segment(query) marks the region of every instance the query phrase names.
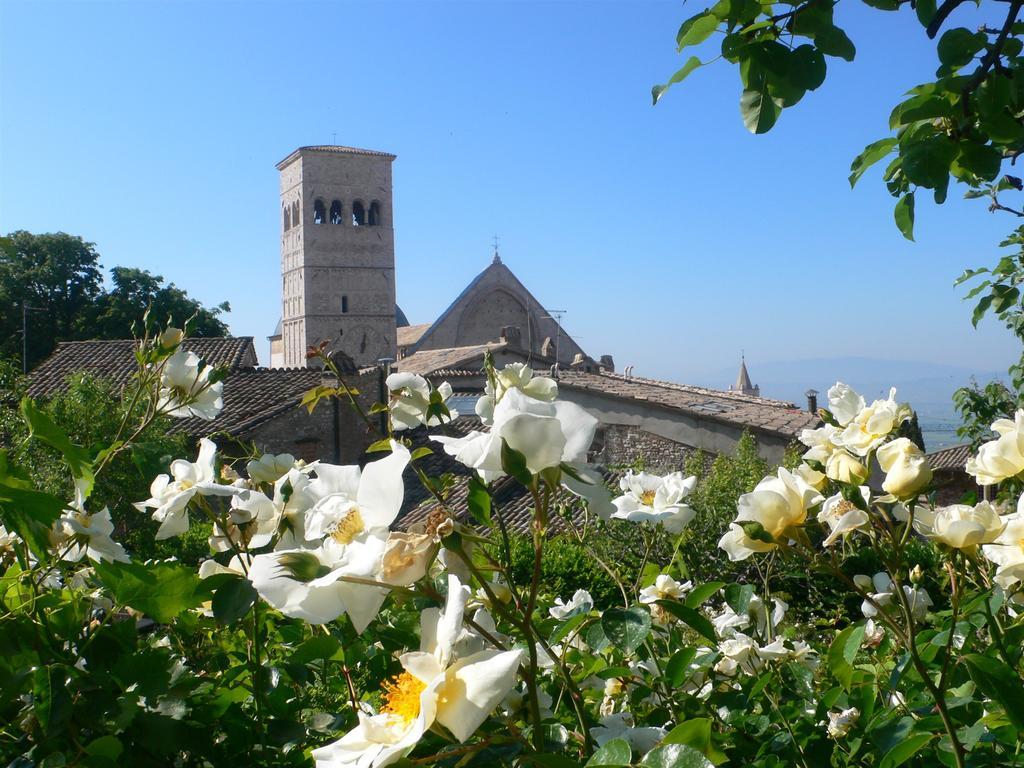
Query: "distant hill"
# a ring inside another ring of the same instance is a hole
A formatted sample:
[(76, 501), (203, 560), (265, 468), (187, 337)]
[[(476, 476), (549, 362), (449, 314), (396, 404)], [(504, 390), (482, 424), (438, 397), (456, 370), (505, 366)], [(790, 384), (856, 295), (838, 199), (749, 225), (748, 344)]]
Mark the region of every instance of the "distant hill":
[[(897, 387), (897, 399), (910, 403), (918, 412), (929, 451), (959, 442), (953, 431), (959, 422), (951, 400), (954, 391), (974, 379), (982, 383), (995, 379), (1007, 380), (1005, 371), (994, 371), (964, 366), (858, 357), (839, 357), (796, 361), (776, 362), (747, 361), (752, 383), (760, 385), (762, 396), (792, 401), (802, 406), (806, 403), (805, 393), (810, 387), (819, 391), (819, 405), (826, 405), (826, 391), (838, 380), (850, 384), (868, 400), (886, 397), (891, 386)], [(736, 380), (737, 368), (733, 367), (688, 377), (688, 383), (724, 389)]]

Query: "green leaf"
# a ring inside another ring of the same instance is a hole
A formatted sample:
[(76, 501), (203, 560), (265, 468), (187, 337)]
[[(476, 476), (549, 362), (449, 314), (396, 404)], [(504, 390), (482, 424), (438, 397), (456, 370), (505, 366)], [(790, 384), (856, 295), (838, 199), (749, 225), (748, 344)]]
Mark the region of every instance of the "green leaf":
[(602, 615), (600, 625), (611, 644), (626, 654), (631, 654), (645, 641), (651, 631), (651, 617), (647, 610), (638, 606), (625, 609), (615, 607), (607, 610)]
[(306, 664), (314, 660), (331, 659), (341, 650), (341, 643), (334, 637), (330, 635), (316, 635), (304, 641), (292, 654), (288, 661), (297, 664)]
[(86, 753), (94, 757), (101, 757), (113, 761), (117, 760), (124, 750), (123, 744), (114, 736), (110, 735), (106, 735), (95, 739), (88, 744), (85, 748)]
[(821, 86), (826, 77), (827, 67), (825, 59), (821, 51), (809, 44), (799, 45), (789, 57), (789, 78), (805, 90), (814, 90)]
[(383, 438), (372, 443), (367, 447), (365, 452), (370, 453), (374, 452), (391, 451), (391, 440), (388, 438)]
[(683, 604), (670, 600), (658, 600), (657, 604), (665, 610), (675, 616), (706, 638), (713, 642), (717, 640), (713, 626), (707, 618), (697, 611)]
[(894, 768), (904, 763), (912, 757), (931, 741), (935, 738), (934, 734), (915, 734), (898, 744), (885, 754), (879, 764), (879, 768)]
[(632, 758), (632, 752), (629, 742), (621, 738), (617, 738), (609, 741), (592, 755), (586, 764), (586, 768), (615, 768), (629, 765)]
[(936, 13), (936, 0), (917, 0), (915, 9), (917, 17), (922, 26), (927, 27)]
[(475, 521), (484, 526), (491, 527), (493, 523), (491, 512), (491, 497), (486, 486), (477, 476), (472, 475), (468, 484), (467, 502), (470, 513)]
[(695, 56), (691, 56), (679, 70), (675, 72), (666, 84), (653, 86), (652, 91), (652, 96), (653, 102), (656, 106), (662, 96), (671, 86), (684, 80), (692, 72), (703, 64), (699, 58)]
[(501, 462), (503, 471), (518, 481), (525, 486), (530, 488), (533, 484), (533, 476), (527, 466), (525, 456), (521, 453), (510, 447), (504, 439), (502, 439), (501, 446)]
[(980, 274), (987, 273), (991, 270), (987, 268), (980, 268), (978, 269), (966, 269), (954, 282), (954, 286), (957, 286)]
[(905, 144), (901, 146), (902, 169), (909, 182), (932, 189), (938, 189), (948, 185), (950, 170), (957, 153), (957, 147), (947, 136), (939, 135), (921, 139), (905, 140)]
[(897, 226), (900, 231), (906, 239), (913, 241), (914, 213), (914, 192), (909, 192), (898, 201), (894, 209), (894, 219)]
[(210, 597), (193, 568), (171, 562), (145, 563), (95, 563), (94, 567), (101, 581), (112, 593), (119, 604), (131, 607), (151, 617), (157, 622), (167, 623), (182, 612), (199, 605)]
[(433, 454), (433, 450), (426, 446), (422, 446), (413, 450), (410, 455), (411, 461), (416, 461), (420, 459)]
[(8, 530), (15, 532), (26, 542), (33, 553), (40, 561), (47, 561), (50, 556), (50, 532), (53, 524), (59, 517), (65, 506), (65, 502), (58, 497), (28, 488), (22, 487), (25, 483), (15, 478), (5, 475), (0, 477), (0, 519)]
[(964, 657), (971, 678), (984, 693), (1003, 707), (1007, 717), (1018, 730), (1024, 730), (1024, 698), (1021, 694), (1021, 680), (1017, 672), (998, 660), (976, 654), (969, 654)]
[(689, 676), (689, 668), (696, 655), (696, 648), (690, 647), (686, 647), (674, 654), (669, 660), (665, 668), (665, 675), (672, 687), (676, 688), (682, 685)]
[(663, 746), (657, 747), (645, 755), (639, 765), (645, 768), (714, 768), (714, 764), (709, 761), (702, 753), (684, 744), (670, 744)]
[(833, 674), (848, 692), (852, 682), (853, 671), (853, 662), (862, 643), (866, 627), (862, 624), (850, 626), (838, 633), (830, 646), (827, 656), (828, 665)]
[(711, 720), (707, 718), (691, 718), (672, 729), (661, 741), (661, 745), (678, 744), (684, 744), (700, 751), (705, 754), (711, 743)]
[(63, 666), (58, 664), (51, 664), (44, 667), (38, 667), (33, 674), (33, 686), (32, 690), (33, 702), (32, 712), (44, 734), (52, 735), (60, 731), (71, 718), (73, 705), (67, 681), (67, 672)]
[(50, 445), (62, 454), (73, 476), (83, 488), (84, 495), (88, 496), (92, 489), (94, 480), (91, 458), (84, 448), (71, 442), (66, 433), (51, 420), (49, 416), (39, 409), (31, 398), (25, 397), (21, 402), (21, 411), (29, 429), (29, 435)]
[(714, 32), (719, 22), (718, 18), (709, 11), (705, 11), (682, 22), (677, 34), (677, 50), (681, 50), (686, 47), (700, 44), (709, 38)]
[(611, 645), (610, 640), (605, 631), (601, 622), (594, 622), (588, 626), (583, 635), (585, 643), (596, 653), (601, 653)]
[(890, 128), (895, 129), (908, 124), (920, 121), (930, 121), (938, 118), (947, 117), (952, 114), (952, 103), (944, 97), (924, 94), (912, 97), (894, 108), (890, 116)]
[(775, 101), (768, 93), (767, 85), (756, 89), (745, 89), (741, 95), (740, 108), (745, 127), (752, 133), (757, 134), (765, 133), (773, 127), (781, 113), (781, 109)]
[(693, 588), (686, 596), (684, 603), (687, 607), (696, 609), (726, 586), (725, 582), (710, 582)]
[(856, 50), (854, 44), (842, 29), (831, 25), (820, 30), (814, 37), (815, 45), (823, 54), (841, 58), (847, 61), (854, 61)]
[(217, 588), (213, 596), (212, 607), (215, 618), (222, 624), (229, 625), (248, 614), (258, 596), (250, 581), (242, 576), (237, 576), (230, 579)]
[(985, 48), (987, 40), (985, 34), (972, 32), (964, 27), (948, 29), (941, 37), (937, 45), (937, 51), (940, 62), (947, 67), (961, 67), (969, 63), (977, 53)]
[(728, 585), (725, 589), (725, 596), (726, 602), (734, 612), (741, 615), (747, 612), (753, 595), (754, 589), (753, 585), (749, 584), (738, 584), (734, 583)]
[(990, 294), (981, 298), (975, 308), (972, 315), (972, 324), (975, 328), (988, 310), (994, 297)]

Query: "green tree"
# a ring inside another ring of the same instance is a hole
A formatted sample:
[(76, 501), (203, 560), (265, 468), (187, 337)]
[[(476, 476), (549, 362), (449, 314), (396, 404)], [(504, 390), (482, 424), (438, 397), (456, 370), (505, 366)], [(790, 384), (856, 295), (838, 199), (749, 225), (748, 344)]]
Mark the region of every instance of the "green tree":
[(115, 267), (111, 270), (112, 288), (104, 290), (102, 266), (94, 244), (65, 233), (34, 234), (20, 230), (0, 239), (0, 357), (22, 361), (22, 338), (23, 306), (29, 307), (25, 316), (28, 331), (27, 365), (31, 368), (45, 358), (60, 341), (95, 338), (108, 339), (132, 338), (134, 325), (150, 307), (150, 316), (163, 324), (172, 319), (180, 325), (191, 317), (190, 334), (194, 336), (224, 336), (230, 331), (220, 316), (231, 309), (226, 301), (209, 309), (172, 283), (164, 285), (163, 277), (138, 268)]
[[(889, 118), (889, 134), (871, 143), (852, 162), (849, 180), (852, 187), (870, 167), (884, 160), (888, 161), (882, 176), (888, 192), (895, 198), (894, 221), (903, 236), (913, 240), (915, 206), (919, 195), (929, 194), (938, 205), (946, 201), (951, 181), (963, 185), (966, 197), (986, 200), (989, 211), (1002, 211), (1024, 218), (1024, 203), (1019, 198), (1024, 180), (1005, 171), (1024, 151), (1024, 23), (1020, 19), (1024, 0), (997, 2), (979, 0), (968, 5), (984, 7), (997, 22), (974, 29), (955, 25), (957, 9), (967, 0), (863, 0), (881, 13), (912, 9), (929, 39), (937, 39), (935, 79), (912, 87), (907, 97), (894, 107)], [(653, 86), (653, 102), (698, 69), (720, 59), (736, 66), (741, 80), (740, 111), (746, 128), (757, 135), (772, 130), (783, 113), (826, 82), (829, 59), (855, 60), (855, 44), (833, 20), (837, 0), (792, 0), (780, 3), (755, 0), (722, 0), (683, 21), (676, 38), (679, 52), (700, 48), (665, 84)], [(1002, 258), (994, 269), (968, 270), (956, 281), (958, 285), (979, 277), (981, 281), (965, 298), (976, 299), (975, 324), (988, 313), (994, 314), (1019, 338), (1024, 339), (1024, 314), (1018, 284), (1024, 280), (1024, 259), (1019, 255)], [(1010, 370), (1013, 398), (1003, 398), (997, 388), (958, 393), (956, 403), (969, 426), (1010, 404), (1024, 406), (1024, 354)], [(1019, 229), (1003, 245), (1024, 245), (1024, 229)]]
[(206, 337), (228, 335), (228, 327), (218, 316), (231, 310), (229, 304), (224, 302), (212, 308), (206, 308), (173, 283), (164, 286), (162, 276), (152, 274), (147, 270), (123, 267), (115, 267), (111, 270), (113, 287), (98, 300), (96, 308), (95, 330), (103, 338), (131, 338), (133, 327), (149, 306), (151, 316), (164, 323), (172, 320), (179, 325), (194, 317), (189, 329), (190, 335)]
[(57, 340), (81, 338), (88, 333), (92, 309), (103, 292), (101, 267), (95, 246), (79, 237), (60, 232), (36, 235), (19, 229), (5, 238), (0, 254), (0, 352), (4, 357), (22, 359), (22, 306), (26, 305), (42, 311), (28, 312), (28, 342), (27, 359), (29, 368), (49, 354)]

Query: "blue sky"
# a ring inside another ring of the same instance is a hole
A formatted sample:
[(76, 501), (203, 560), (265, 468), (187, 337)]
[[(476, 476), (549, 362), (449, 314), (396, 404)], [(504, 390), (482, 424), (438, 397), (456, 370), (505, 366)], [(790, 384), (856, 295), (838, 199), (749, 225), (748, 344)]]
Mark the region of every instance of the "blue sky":
[[(150, 268), (206, 303), (230, 300), (232, 332), (256, 337), (262, 355), (279, 313), (279, 209), (275, 163), (299, 145), (336, 142), (394, 152), (398, 298), (413, 323), (433, 320), (490, 259), (490, 238), (499, 235), (503, 259), (548, 307), (567, 310), (565, 325), (594, 357), (607, 352), (639, 374), (683, 379), (733, 364), (744, 349), (755, 376), (757, 362), (854, 355), (1004, 369), (1020, 349), (995, 322), (971, 329), (969, 308), (951, 282), (965, 267), (994, 263), (999, 239), (1016, 224), (952, 193), (942, 208), (919, 200), (916, 244), (905, 241), (892, 225), (892, 202), (875, 172), (851, 192), (847, 180), (850, 161), (867, 143), (885, 135), (889, 111), (906, 89), (931, 76), (935, 52), (911, 13), (887, 14), (844, 2), (836, 16), (859, 48), (854, 64), (830, 59), (828, 82), (790, 111), (766, 137), (747, 134), (738, 116), (738, 72), (724, 62), (698, 71), (652, 108), (649, 89), (684, 63), (673, 47), (678, 23), (702, 5), (658, 2), (373, 3), (0, 2), (0, 230), (68, 231), (96, 243), (105, 264)], [(957, 11), (954, 22), (977, 25), (970, 11)]]

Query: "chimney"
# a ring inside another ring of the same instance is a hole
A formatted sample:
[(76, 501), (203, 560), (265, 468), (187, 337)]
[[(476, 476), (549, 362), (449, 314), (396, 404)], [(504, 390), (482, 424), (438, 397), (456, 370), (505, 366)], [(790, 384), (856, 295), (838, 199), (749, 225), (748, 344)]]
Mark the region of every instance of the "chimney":
[(512, 348), (517, 349), (521, 349), (521, 329), (517, 326), (504, 326), (501, 330), (501, 340), (508, 344)]
[(606, 355), (608, 354), (600, 356), (600, 367), (604, 370), (610, 372), (615, 372), (615, 366), (614, 361), (612, 355)]
[(805, 393), (807, 400), (807, 411), (814, 414), (818, 413), (818, 408), (817, 401), (818, 391), (809, 388)]

